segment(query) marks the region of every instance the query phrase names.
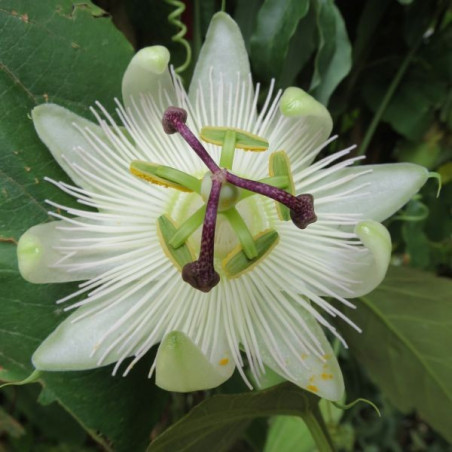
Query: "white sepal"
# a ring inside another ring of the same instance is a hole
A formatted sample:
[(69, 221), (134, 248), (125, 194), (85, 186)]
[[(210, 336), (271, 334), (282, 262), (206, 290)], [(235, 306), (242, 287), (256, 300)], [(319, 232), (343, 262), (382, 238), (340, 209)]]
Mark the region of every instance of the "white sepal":
[[(92, 260), (100, 260), (101, 256), (104, 258), (112, 254), (108, 250), (102, 254), (96, 249), (93, 253), (85, 252), (83, 256), (68, 252), (64, 252), (58, 249), (63, 244), (59, 241), (65, 236), (74, 238), (77, 234), (73, 231), (69, 232), (59, 229), (68, 225), (63, 221), (55, 221), (47, 223), (33, 226), (24, 233), (19, 240), (17, 248), (18, 265), (22, 277), (28, 281), (34, 283), (51, 283), (75, 281), (79, 281), (89, 279), (99, 272), (99, 268), (96, 269), (83, 267), (76, 269), (77, 264), (86, 263)], [(80, 238), (88, 236), (79, 230), (78, 235)], [(106, 270), (105, 266), (102, 270)]]
[(419, 165), (408, 163), (399, 163), (395, 164), (365, 165), (339, 169), (327, 175), (327, 170), (321, 170), (327, 176), (323, 177), (320, 172), (315, 181), (311, 183), (309, 176), (305, 181), (301, 180), (297, 187), (297, 191), (313, 194), (315, 199), (315, 208), (320, 217), (323, 213), (346, 214), (359, 214), (362, 219), (372, 219), (376, 221), (382, 221), (391, 216), (413, 197), (424, 184), (429, 176), (427, 169)]
[(74, 182), (81, 187), (88, 190), (92, 188), (87, 182), (85, 178), (83, 178), (74, 170), (73, 166), (77, 165), (83, 168), (86, 164), (82, 154), (81, 149), (101, 159), (98, 151), (86, 137), (83, 132), (85, 129), (89, 129), (93, 134), (101, 140), (108, 143), (108, 139), (100, 126), (56, 104), (42, 104), (32, 109), (32, 117), (34, 125), (40, 139), (48, 148), (57, 162)]
[(192, 391), (210, 389), (218, 386), (228, 379), (233, 373), (235, 366), (228, 347), (226, 341), (218, 340), (217, 350), (208, 358), (193, 342), (188, 336), (181, 332), (173, 331), (164, 337), (159, 347), (156, 359), (156, 384), (163, 389), (176, 392), (188, 392)]
[[(142, 97), (147, 95), (157, 100), (163, 93), (167, 94), (170, 100), (167, 106), (175, 104), (176, 100), (175, 92), (172, 79), (168, 68), (168, 64), (170, 59), (170, 53), (165, 47), (157, 45), (140, 49), (134, 56), (128, 66), (122, 80), (122, 91), (123, 101), (126, 108), (132, 107), (134, 102), (139, 106)], [(130, 110), (135, 113), (133, 108)]]
[(328, 400), (337, 401), (342, 398), (344, 391), (343, 377), (334, 353), (322, 329), (312, 315), (294, 302), (293, 307), (304, 321), (311, 334), (316, 340), (321, 353), (312, 352), (308, 353), (301, 350), (293, 350), (277, 330), (272, 332), (275, 340), (278, 345), (278, 359), (276, 359), (269, 346), (269, 342), (262, 335), (258, 335), (259, 350), (265, 365), (269, 367), (284, 378), (300, 387)]
[[(244, 41), (238, 26), (229, 15), (223, 12), (218, 12), (213, 17), (195, 67), (189, 91), (189, 98), (194, 106), (196, 103), (197, 95), (201, 95), (207, 110), (207, 118), (215, 118), (219, 113), (225, 120), (230, 109), (228, 93), (222, 90), (230, 90), (234, 86), (233, 92), (239, 89), (243, 83), (247, 89), (253, 91), (252, 85), (249, 79), (250, 67)], [(221, 114), (218, 107), (219, 99), (222, 99)], [(210, 125), (217, 125), (216, 121)]]
[(390, 235), (387, 229), (381, 224), (372, 220), (367, 220), (357, 224), (355, 228), (355, 232), (361, 240), (368, 252), (358, 255), (355, 264), (355, 270), (353, 273), (354, 278), (357, 282), (353, 284), (349, 287), (351, 292), (348, 296), (358, 297), (367, 294), (376, 288), (383, 280), (386, 274), (390, 261), (392, 248)]
[(102, 340), (118, 319), (127, 314), (133, 305), (134, 298), (126, 302), (112, 304), (101, 313), (95, 312), (98, 305), (93, 306), (89, 305), (80, 308), (63, 321), (41, 344), (32, 356), (32, 361), (36, 369), (46, 371), (58, 371), (85, 370), (99, 367), (110, 364), (124, 358), (123, 353), (119, 348), (115, 347), (103, 357), (111, 341)]

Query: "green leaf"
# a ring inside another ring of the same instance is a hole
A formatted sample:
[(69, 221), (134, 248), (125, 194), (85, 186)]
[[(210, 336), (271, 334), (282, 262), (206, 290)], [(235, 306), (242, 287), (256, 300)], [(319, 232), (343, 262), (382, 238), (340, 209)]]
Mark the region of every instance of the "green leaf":
[[(16, 257), (16, 239), (30, 226), (48, 220), (45, 198), (71, 205), (72, 200), (48, 183), (42, 182), (45, 175), (57, 180), (67, 178), (37, 137), (28, 113), (36, 105), (48, 101), (57, 103), (88, 117), (88, 109), (97, 99), (113, 112), (114, 97), (120, 95), (121, 77), (132, 54), (130, 46), (109, 20), (102, 18), (93, 18), (92, 7), (87, 2), (75, 4), (69, 0), (48, 0), (44, 2), (6, 0), (1, 2), (0, 17), (1, 38), (0, 91), (2, 106), (0, 117), (0, 297), (1, 308), (0, 331), (0, 378), (11, 381), (20, 380), (28, 376), (33, 370), (30, 360), (32, 353), (43, 340), (65, 317), (62, 308), (55, 304), (56, 300), (74, 291), (75, 284), (53, 285), (34, 285), (26, 283), (18, 273)], [(154, 383), (147, 379), (149, 363), (141, 363), (128, 378), (111, 377), (111, 367), (89, 372), (43, 374), (41, 379), (47, 399), (58, 401), (80, 422), (87, 431), (108, 449), (112, 443), (115, 450), (142, 450), (165, 402), (166, 394), (155, 388)]]
[[(434, 113), (446, 96), (447, 92), (446, 84), (430, 71), (418, 66), (409, 71), (391, 99), (382, 117), (383, 121), (390, 123), (394, 130), (411, 140), (419, 140), (428, 130), (434, 117)], [(376, 111), (380, 104), (390, 83), (390, 77), (396, 73), (396, 66), (385, 66), (383, 72), (375, 70), (364, 85), (363, 94), (366, 101), (372, 110)]]
[[(236, 7), (234, 13), (234, 19), (238, 24), (245, 42), (246, 48), (250, 55), (250, 41), (254, 30), (257, 17), (261, 5), (263, 0), (248, 0), (246, 1), (241, 1), (237, 2)], [(209, 0), (204, 0), (205, 2), (209, 2)]]
[(251, 38), (251, 57), (256, 71), (260, 76), (268, 79), (279, 75), (282, 69), (288, 50), (290, 41), (295, 31), (300, 20), (307, 14), (309, 7), (309, 0), (266, 0), (260, 10), (257, 17), (255, 30)]
[(319, 39), (319, 43), (315, 60), (315, 70), (311, 81), (310, 92), (315, 98), (325, 105), (328, 104), (329, 98), (343, 78), (349, 73), (352, 61), (351, 48), (344, 22), (340, 12), (335, 5), (333, 0), (318, 0), (315, 2), (317, 14), (317, 24)]
[(450, 351), (452, 324), (452, 281), (440, 278), (427, 273), (407, 268), (392, 267), (380, 287), (358, 301), (358, 309), (346, 314), (364, 330), (361, 335), (345, 327), (342, 332), (351, 350), (367, 371), (373, 381), (377, 384), (396, 407), (404, 412), (416, 409), (423, 418), (451, 442), (452, 432), (450, 428), (450, 414), (452, 410), (452, 361)]
[(306, 420), (316, 421), (321, 428), (325, 428), (318, 407), (318, 397), (309, 394), (289, 382), (266, 390), (233, 395), (216, 395), (196, 406), (190, 413), (159, 436), (148, 448), (148, 452), (173, 451), (185, 452), (192, 451), (213, 450), (218, 451), (227, 450), (240, 435), (249, 422), (254, 418), (270, 416), (277, 414), (300, 416)]
[[(440, 111), (447, 108), (450, 81), (452, 77), (452, 27), (448, 27), (444, 30), (436, 30), (434, 35), (422, 43), (420, 47), (388, 104), (382, 116), (382, 120), (389, 123), (393, 129), (412, 141), (418, 141), (427, 133), (426, 138)], [(383, 61), (375, 66), (363, 83), (363, 95), (366, 102), (374, 112), (378, 109), (385, 94), (402, 62), (400, 55), (389, 54), (388, 61)], [(416, 16), (423, 20), (432, 16), (427, 11)], [(421, 31), (417, 30), (413, 35), (412, 40), (417, 39)], [(430, 5), (430, 2), (415, 2), (415, 4)]]
[[(316, 13), (314, 8), (310, 7), (308, 12), (299, 22), (296, 30), (290, 42), (279, 80), (279, 85), (284, 88), (290, 86), (297, 85), (296, 78), (299, 73), (305, 66), (313, 54), (317, 46), (317, 35)], [(306, 72), (311, 73), (309, 64)]]
[(70, 414), (69, 414), (60, 406), (56, 403), (51, 403), (45, 406), (37, 405), (36, 402), (41, 388), (37, 385), (27, 385), (22, 387), (10, 388), (5, 392), (5, 396), (8, 401), (5, 405), (9, 406), (16, 419), (21, 419), (24, 426), (29, 430), (31, 424), (42, 435), (49, 439), (63, 443), (80, 446), (86, 441), (87, 437), (86, 433)]
[[(0, 68), (0, 93), (2, 100), (2, 112), (0, 116), (0, 219), (0, 237), (17, 239), (29, 226), (48, 220), (47, 209), (43, 203), (46, 198), (69, 204), (68, 197), (43, 180), (44, 175), (58, 180), (66, 178), (35, 133), (29, 114), (33, 106), (46, 102), (54, 102), (89, 117), (89, 106), (99, 99), (110, 111), (114, 111), (114, 96), (120, 96), (121, 77), (132, 54), (131, 48), (109, 20), (92, 17), (91, 8), (87, 3), (74, 6), (71, 0), (38, 2), (23, 0), (4, 0), (1, 5), (0, 16), (0, 27), (2, 31), (0, 42), (1, 53)], [(98, 74), (108, 74), (101, 81)]]

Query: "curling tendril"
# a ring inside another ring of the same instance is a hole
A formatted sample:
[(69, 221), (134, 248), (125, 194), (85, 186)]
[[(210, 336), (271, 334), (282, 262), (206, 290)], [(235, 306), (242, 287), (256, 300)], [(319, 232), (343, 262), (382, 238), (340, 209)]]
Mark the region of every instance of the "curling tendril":
[(185, 11), (186, 7), (182, 1), (172, 0), (165, 0), (165, 2), (171, 6), (175, 7), (176, 9), (168, 15), (168, 19), (169, 23), (180, 29), (172, 38), (172, 41), (179, 43), (185, 48), (186, 52), (186, 57), (184, 63), (175, 69), (175, 73), (180, 73), (184, 71), (189, 65), (191, 60), (191, 48), (189, 43), (184, 37), (187, 31), (187, 27), (185, 25), (180, 19), (181, 15)]

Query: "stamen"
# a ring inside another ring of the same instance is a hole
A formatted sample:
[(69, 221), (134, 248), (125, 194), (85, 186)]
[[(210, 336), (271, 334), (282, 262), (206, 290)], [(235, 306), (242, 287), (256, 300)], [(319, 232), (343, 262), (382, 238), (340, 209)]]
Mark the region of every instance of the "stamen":
[(169, 242), (172, 247), (177, 248), (183, 245), (187, 240), (196, 230), (203, 222), (205, 216), (206, 206), (204, 205), (193, 214), (186, 220), (182, 223), (174, 234)]
[(179, 170), (167, 166), (155, 164), (148, 162), (135, 160), (131, 162), (129, 170), (133, 175), (152, 183), (170, 188), (174, 188), (181, 191), (190, 192), (195, 192), (200, 193), (200, 189), (201, 185), (200, 180)]
[(217, 173), (221, 171), (220, 167), (215, 162), (207, 152), (200, 142), (187, 126), (185, 124), (187, 117), (187, 113), (184, 109), (175, 107), (169, 107), (165, 112), (163, 116), (162, 123), (164, 131), (168, 134), (172, 134), (178, 132), (197, 154), (212, 173)]
[(241, 188), (266, 196), (283, 204), (289, 208), (291, 219), (298, 228), (303, 229), (318, 219), (314, 213), (313, 196), (309, 194), (303, 194), (298, 196), (294, 196), (285, 191), (264, 183), (243, 178), (228, 172), (226, 174), (226, 178), (228, 182)]
[(269, 142), (265, 139), (256, 135), (240, 129), (234, 128), (210, 126), (206, 126), (201, 129), (200, 136), (202, 140), (222, 147), (220, 162), (220, 166), (224, 168), (232, 169), (234, 154), (236, 149), (242, 149), (246, 151), (262, 152), (269, 148)]
[(256, 258), (258, 254), (254, 239), (245, 222), (235, 207), (234, 207), (223, 213), (226, 217), (234, 230), (239, 240), (244, 253), (249, 260)]
[(196, 289), (200, 290), (203, 292), (208, 292), (219, 283), (220, 277), (214, 268), (214, 247), (215, 231), (218, 207), (219, 199), (222, 185), (225, 179), (225, 171), (220, 169), (220, 173), (212, 175), (212, 186), (209, 198), (207, 204), (202, 233), (200, 254), (198, 260), (185, 265), (182, 271), (182, 278)]

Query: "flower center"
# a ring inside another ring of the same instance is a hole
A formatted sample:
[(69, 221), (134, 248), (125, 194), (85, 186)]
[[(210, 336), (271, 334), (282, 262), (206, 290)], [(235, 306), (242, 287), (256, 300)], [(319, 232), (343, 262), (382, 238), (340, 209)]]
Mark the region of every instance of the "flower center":
[[(228, 210), (235, 206), (238, 201), (239, 201), (240, 191), (236, 186), (231, 184), (227, 182), (223, 182), (221, 189), (218, 204), (218, 212), (223, 212)], [(207, 202), (212, 188), (212, 181), (210, 173), (206, 173), (202, 179), (201, 188), (201, 196), (205, 203)]]
[[(164, 114), (162, 122), (164, 130), (167, 134), (179, 133), (196, 153), (209, 170), (201, 180), (176, 169), (152, 163), (137, 161), (131, 163), (130, 169), (133, 174), (150, 182), (179, 190), (198, 193), (205, 202), (178, 227), (168, 215), (160, 217), (157, 225), (160, 241), (165, 252), (182, 274), (183, 279), (199, 291), (208, 292), (219, 283), (220, 277), (214, 266), (215, 231), (219, 212), (226, 218), (238, 239), (239, 245), (228, 253), (222, 262), (222, 274), (229, 278), (238, 277), (258, 264), (276, 246), (279, 236), (275, 230), (265, 230), (253, 236), (236, 206), (240, 202), (253, 195), (258, 194), (276, 201), (279, 218), (286, 221), (290, 219), (298, 228), (303, 229), (316, 220), (312, 195), (306, 194), (295, 196), (289, 160), (284, 151), (274, 152), (270, 157), (270, 177), (260, 181), (251, 180), (238, 176), (230, 171), (232, 166), (236, 149), (259, 152), (268, 149), (267, 140), (242, 130), (222, 127), (203, 127), (200, 133), (201, 138), (205, 141), (222, 147), (220, 166), (212, 159), (202, 144), (186, 125), (187, 114), (185, 110), (175, 107), (169, 107)], [(189, 238), (202, 225), (199, 258), (194, 260), (193, 254), (187, 242)]]

